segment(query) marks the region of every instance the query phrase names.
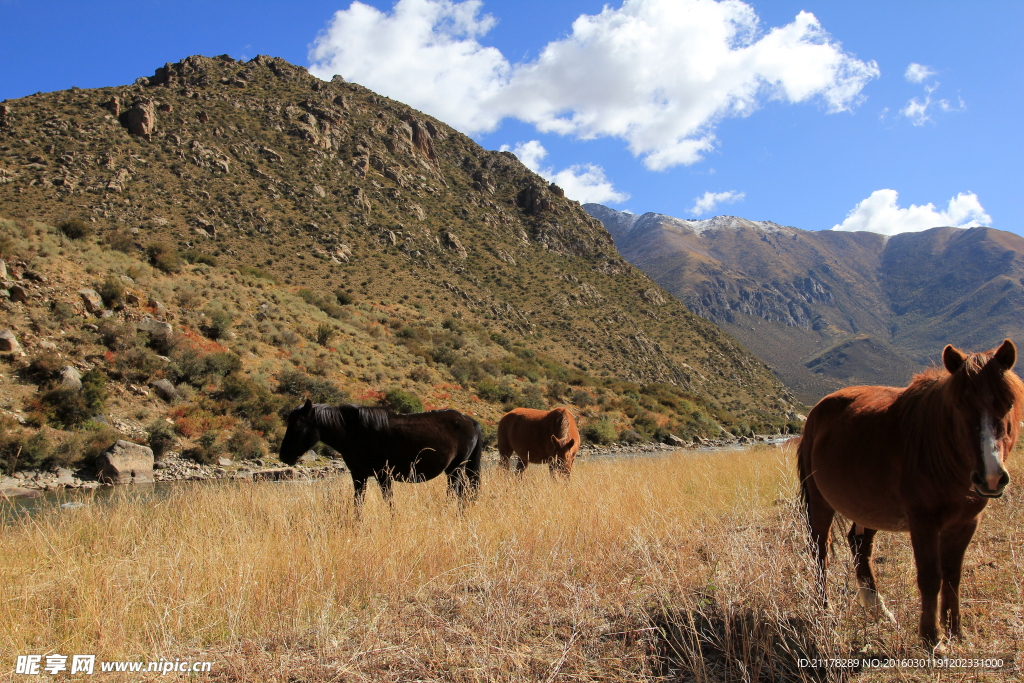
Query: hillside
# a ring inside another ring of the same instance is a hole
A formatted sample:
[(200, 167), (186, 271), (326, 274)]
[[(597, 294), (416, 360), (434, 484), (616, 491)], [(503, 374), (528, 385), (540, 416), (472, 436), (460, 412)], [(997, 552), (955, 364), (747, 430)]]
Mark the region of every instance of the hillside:
[(904, 385), (919, 368), (935, 359), (947, 342), (973, 350), (989, 349), (1007, 337), (1020, 339), (1024, 330), (1024, 238), (989, 228), (957, 229), (948, 227), (890, 237), (865, 232), (811, 231), (723, 215), (709, 220), (689, 221), (651, 213), (635, 216), (590, 203), (584, 207), (608, 227), (620, 252), (699, 315), (718, 324), (772, 366), (790, 389), (808, 403), (839, 387), (854, 384)]
[[(454, 406), (492, 425), (507, 406), (573, 404), (596, 438), (718, 434), (722, 425), (735, 433), (784, 428), (792, 399), (766, 366), (718, 328), (693, 314), (620, 256), (603, 225), (507, 153), (489, 152), (440, 122), (338, 77), (328, 84), (279, 59), (260, 56), (248, 62), (192, 56), (125, 87), (38, 94), (0, 104), (0, 257), (7, 262), (6, 297), (0, 297), (0, 328), (11, 328), (25, 353), (2, 356), (4, 410), (28, 419), (24, 434), (8, 424), (4, 445), (11, 454), (39, 429), (65, 428), (50, 441), (96, 426), (84, 407), (72, 416), (59, 410), (60, 370), (72, 364), (108, 397), (101, 401), (113, 427), (138, 439), (165, 416), (174, 426), (172, 448), (198, 450), (204, 458), (247, 439), (273, 451), (281, 432), (280, 411), (305, 396), (387, 403), (400, 408)], [(167, 405), (145, 387), (166, 378), (184, 397)], [(96, 289), (105, 300), (94, 313), (85, 309), (80, 288)]]

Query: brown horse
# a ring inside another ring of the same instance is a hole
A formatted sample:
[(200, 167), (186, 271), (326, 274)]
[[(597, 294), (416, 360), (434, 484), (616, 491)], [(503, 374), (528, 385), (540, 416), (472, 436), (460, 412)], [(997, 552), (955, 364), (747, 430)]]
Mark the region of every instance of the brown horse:
[(516, 408), (503, 416), (498, 425), (498, 446), (500, 463), (505, 469), (509, 468), (512, 452), (518, 456), (517, 472), (521, 473), (529, 463), (548, 463), (552, 475), (557, 471), (569, 476), (580, 444), (580, 438), (573, 415), (565, 407), (547, 411), (524, 408)]
[(910, 532), (921, 599), (920, 635), (929, 646), (938, 643), (940, 592), (942, 621), (950, 637), (960, 637), (959, 589), (964, 555), (989, 499), (1001, 496), (1009, 480), (1004, 461), (1017, 442), (1024, 408), (1024, 384), (1011, 370), (1017, 358), (1014, 344), (1006, 339), (998, 349), (968, 355), (949, 345), (943, 350), (943, 366), (915, 376), (908, 388), (848, 387), (824, 398), (810, 411), (798, 452), (798, 470), (820, 576), (819, 581), (823, 599), (830, 531), (835, 511), (853, 522), (847, 539), (856, 562), (860, 604), (889, 614), (877, 593), (871, 559), (873, 540), (877, 530)]

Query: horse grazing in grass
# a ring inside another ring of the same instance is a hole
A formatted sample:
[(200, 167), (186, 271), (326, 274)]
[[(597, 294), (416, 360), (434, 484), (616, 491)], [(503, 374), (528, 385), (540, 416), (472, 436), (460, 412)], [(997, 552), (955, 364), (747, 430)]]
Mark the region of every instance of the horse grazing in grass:
[(322, 440), (338, 452), (352, 475), (357, 510), (362, 503), (368, 479), (375, 477), (385, 500), (391, 502), (392, 481), (421, 482), (430, 480), (444, 472), (448, 479), (448, 491), (463, 500), (479, 488), (483, 438), (480, 423), (454, 410), (441, 410), (401, 416), (383, 408), (313, 404), (308, 400), (288, 415), (286, 432), (280, 448), (280, 460), (293, 466), (300, 456)]
[(516, 408), (502, 417), (498, 425), (498, 440), (499, 462), (505, 469), (509, 468), (512, 452), (518, 456), (517, 472), (521, 473), (529, 463), (547, 463), (552, 474), (559, 471), (568, 477), (571, 473), (573, 462), (579, 449), (580, 439), (575, 421), (571, 413), (563, 407), (548, 411), (525, 408)]
[(939, 611), (949, 637), (961, 636), (959, 589), (964, 555), (989, 499), (1001, 496), (1010, 479), (1003, 463), (1017, 442), (1024, 408), (1024, 383), (1011, 371), (1017, 358), (1014, 344), (1007, 339), (995, 350), (967, 355), (949, 344), (942, 353), (944, 369), (936, 367), (916, 376), (907, 388), (851, 386), (823, 398), (809, 413), (798, 452), (798, 471), (818, 566), (823, 599), (830, 529), (836, 511), (853, 522), (847, 538), (856, 563), (860, 603), (892, 617), (877, 594), (871, 560), (873, 540), (877, 530), (910, 532), (921, 599), (920, 636), (930, 647), (939, 641)]

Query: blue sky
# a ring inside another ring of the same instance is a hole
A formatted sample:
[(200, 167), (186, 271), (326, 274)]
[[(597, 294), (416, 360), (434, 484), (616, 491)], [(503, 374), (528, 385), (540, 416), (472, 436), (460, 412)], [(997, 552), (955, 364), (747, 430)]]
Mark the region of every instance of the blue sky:
[(0, 0), (0, 100), (69, 87), (122, 85), (191, 54), (275, 55), (324, 75), (335, 72), (439, 117), (493, 150), (506, 146), (573, 196), (634, 212), (655, 211), (683, 218), (705, 218), (724, 213), (816, 230), (837, 226), (891, 233), (943, 224), (983, 224), (1024, 234), (1024, 135), (1022, 131), (1024, 51), (1016, 35), (1024, 24), (1024, 2), (734, 2), (718, 4), (708, 0), (633, 0), (629, 3), (423, 0), (348, 2), (201, 2), (177, 1), (33, 2)]

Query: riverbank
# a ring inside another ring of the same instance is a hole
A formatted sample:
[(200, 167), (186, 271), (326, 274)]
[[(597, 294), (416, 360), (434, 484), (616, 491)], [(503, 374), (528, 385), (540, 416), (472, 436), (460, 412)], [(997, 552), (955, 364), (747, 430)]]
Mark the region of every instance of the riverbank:
[[(104, 505), (53, 506), (0, 527), (0, 574), (7, 583), (0, 605), (0, 651), (11, 654), (95, 654), (98, 660), (210, 660), (216, 681), (517, 681), (814, 680), (826, 674), (800, 668), (799, 658), (925, 657), (916, 637), (918, 600), (911, 546), (905, 535), (879, 533), (874, 546), (879, 585), (897, 622), (874, 622), (856, 603), (856, 581), (843, 546), (829, 570), (831, 612), (818, 610), (791, 444), (731, 450), (675, 452), (663, 457), (582, 457), (568, 482), (531, 466), (520, 479), (487, 467), (479, 497), (463, 510), (446, 497), (444, 481), (398, 485), (390, 508), (371, 485), (361, 519), (354, 516), (348, 476), (296, 485), (256, 481), (173, 486), (159, 500), (132, 494), (139, 487), (119, 486)], [(966, 557), (963, 593), (965, 640), (949, 645), (953, 657), (996, 654), (1022, 661), (1022, 587), (1014, 579), (1024, 574), (1024, 509), (1014, 486), (991, 506)], [(984, 680), (1016, 681), (1021, 671), (1011, 668), (984, 672)], [(862, 669), (856, 679), (865, 683), (891, 679), (893, 671)], [(936, 671), (901, 669), (900, 680), (935, 680)], [(1014, 483), (1021, 481), (1020, 452), (1009, 462)]]
[[(204, 465), (172, 451), (165, 454), (154, 463), (154, 481), (159, 482), (235, 479), (285, 478), (322, 479), (340, 475), (347, 471), (341, 459), (311, 458), (293, 468), (285, 468), (279, 461), (268, 459), (248, 461), (225, 461), (216, 465)], [(12, 476), (0, 477), (0, 498), (32, 498), (49, 491), (91, 489), (107, 485), (97, 481), (97, 473), (91, 467), (73, 471), (63, 467), (48, 471), (24, 470), (15, 472)], [(695, 451), (747, 446), (759, 443), (781, 443), (786, 439), (776, 436), (755, 436), (714, 440), (701, 439), (681, 446), (650, 442), (602, 445), (586, 444), (581, 447), (578, 457), (622, 457), (668, 453), (682, 449)], [(491, 448), (484, 451), (484, 463), (495, 463), (498, 459), (497, 449)], [(281, 474), (284, 469), (290, 469), (291, 473)]]

